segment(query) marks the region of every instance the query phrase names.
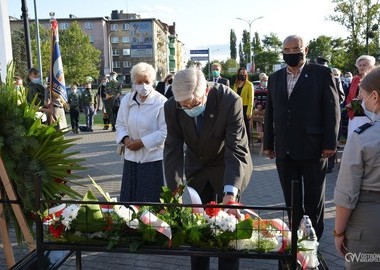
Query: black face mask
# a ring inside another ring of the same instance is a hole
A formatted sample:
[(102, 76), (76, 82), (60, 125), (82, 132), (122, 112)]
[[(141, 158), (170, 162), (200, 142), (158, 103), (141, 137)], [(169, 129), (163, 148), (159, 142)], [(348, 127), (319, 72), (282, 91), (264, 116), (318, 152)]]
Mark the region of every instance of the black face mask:
[(292, 67), (296, 67), (299, 63), (304, 57), (304, 53), (300, 52), (301, 53), (291, 54), (283, 54), (283, 59), (288, 66)]
[(172, 81), (174, 80), (170, 79), (166, 82), (169, 84), (172, 84)]
[(244, 81), (246, 80), (246, 75), (239, 75), (239, 80)]

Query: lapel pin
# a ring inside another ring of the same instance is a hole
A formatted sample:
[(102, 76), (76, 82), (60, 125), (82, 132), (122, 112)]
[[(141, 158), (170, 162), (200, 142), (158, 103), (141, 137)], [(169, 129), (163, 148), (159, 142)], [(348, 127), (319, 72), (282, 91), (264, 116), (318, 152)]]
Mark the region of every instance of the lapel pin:
[(305, 78), (308, 78), (308, 76), (309, 75), (305, 74)]
[(210, 118), (214, 118), (214, 114), (210, 114)]

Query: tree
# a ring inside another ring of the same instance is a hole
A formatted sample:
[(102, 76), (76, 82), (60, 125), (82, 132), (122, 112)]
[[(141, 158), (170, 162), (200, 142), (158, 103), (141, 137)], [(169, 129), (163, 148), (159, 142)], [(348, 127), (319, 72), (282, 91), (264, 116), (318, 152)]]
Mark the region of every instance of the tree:
[(232, 28), (230, 31), (230, 57), (231, 59), (235, 59), (236, 61), (237, 55), (237, 48), (236, 50), (237, 44), (237, 40), (235, 32)]
[(243, 59), (240, 60), (241, 65), (243, 61), (244, 65), (244, 67), (246, 63), (250, 63), (251, 61), (251, 59), (249, 59), (251, 55), (251, 46), (250, 33), (245, 30), (243, 32), (242, 41), (242, 45)]
[[(25, 78), (27, 77), (27, 73), (28, 67), (26, 59), (25, 40), (24, 36), (24, 32), (20, 30), (13, 30), (11, 34), (12, 49), (14, 66), (15, 66), (15, 75)], [(33, 60), (35, 57), (32, 56)]]
[(256, 71), (259, 72), (271, 73), (273, 65), (278, 63), (280, 59), (279, 60), (279, 55), (281, 51), (282, 46), (282, 42), (281, 42), (276, 34), (272, 33), (268, 36), (264, 36), (264, 39), (260, 41), (258, 33), (255, 33), (255, 41), (254, 45), (255, 61)]
[[(100, 51), (94, 47), (92, 45), (89, 38), (81, 29), (77, 22), (73, 22), (67, 30), (59, 30), (59, 40), (65, 78), (65, 81), (67, 85), (74, 83), (82, 84), (86, 82), (86, 77), (90, 76), (94, 78), (99, 78), (99, 73)], [(14, 58), (14, 62), (16, 67), (16, 74), (25, 78), (27, 77), (27, 66), (25, 53), (24, 32), (21, 30), (14, 30), (12, 33), (12, 46)], [(40, 36), (41, 55), (43, 70), (42, 68), (44, 78), (49, 76), (50, 64), (51, 58), (50, 60), (51, 37), (50, 30), (41, 25), (39, 26)], [(33, 65), (37, 68), (37, 53), (36, 28), (35, 24), (31, 24), (30, 29), (31, 35), (32, 53)]]
[(245, 57), (244, 55), (242, 43), (240, 41), (239, 46), (239, 61), (240, 67), (246, 66)]
[(374, 1), (368, 0), (333, 0), (332, 2), (336, 4), (335, 9), (334, 7), (335, 14), (329, 16), (330, 20), (338, 22), (345, 27), (346, 27), (350, 34), (348, 46), (347, 55), (351, 63), (355, 63), (358, 56), (365, 53), (374, 55), (376, 52), (378, 41), (373, 41), (378, 38), (379, 33), (376, 30), (379, 23), (379, 15), (380, 5), (378, 0)]
[(331, 61), (332, 57), (332, 37), (322, 35), (317, 38), (310, 41), (308, 47), (309, 47), (308, 58), (312, 61), (313, 61), (318, 57), (324, 57), (328, 60)]
[(65, 75), (66, 84), (80, 83), (82, 84), (86, 82), (86, 77), (90, 76), (93, 78), (99, 78), (99, 73), (100, 51), (91, 45), (90, 38), (85, 34), (76, 21), (74, 21), (67, 30), (60, 30), (60, 42), (61, 52)]

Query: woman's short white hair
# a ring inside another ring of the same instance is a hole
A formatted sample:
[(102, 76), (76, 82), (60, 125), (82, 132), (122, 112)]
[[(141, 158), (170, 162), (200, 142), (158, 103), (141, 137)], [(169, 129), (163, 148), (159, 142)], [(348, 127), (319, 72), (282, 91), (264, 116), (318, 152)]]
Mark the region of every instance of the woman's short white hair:
[(359, 62), (363, 60), (368, 61), (369, 65), (373, 67), (374, 66), (375, 66), (376, 61), (375, 57), (374, 57), (370, 55), (362, 55), (358, 57), (356, 61), (356, 67), (359, 63)]
[(149, 64), (144, 62), (140, 62), (132, 67), (131, 72), (131, 79), (132, 83), (135, 83), (136, 81), (137, 74), (142, 75), (146, 75), (151, 83), (153, 83), (156, 79), (156, 72), (153, 66)]
[(199, 99), (205, 95), (207, 86), (207, 82), (203, 73), (199, 68), (194, 67), (190, 67), (190, 68), (177, 72), (174, 77), (172, 85), (172, 89), (174, 97), (177, 102), (184, 101), (190, 99), (194, 96), (194, 97)]

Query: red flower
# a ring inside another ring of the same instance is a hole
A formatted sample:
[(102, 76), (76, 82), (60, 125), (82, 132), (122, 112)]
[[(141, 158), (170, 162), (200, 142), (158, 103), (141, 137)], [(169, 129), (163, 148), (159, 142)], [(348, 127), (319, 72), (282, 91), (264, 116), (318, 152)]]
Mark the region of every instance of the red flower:
[[(221, 209), (220, 208), (216, 208), (206, 207), (206, 210), (205, 211), (207, 215), (211, 217), (219, 215), (218, 214), (220, 210), (221, 212)], [(211, 202), (206, 205), (217, 205), (217, 202), (213, 201), (211, 201)]]
[(50, 225), (49, 226), (49, 231), (51, 235), (55, 238), (59, 238), (62, 234), (64, 229), (64, 225), (62, 224), (56, 225), (52, 224)]

